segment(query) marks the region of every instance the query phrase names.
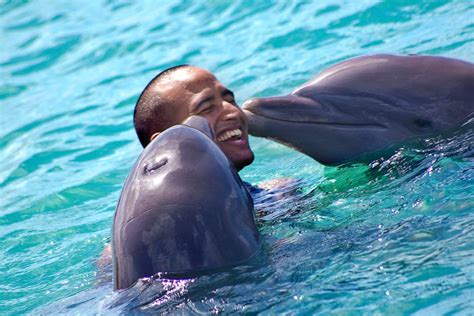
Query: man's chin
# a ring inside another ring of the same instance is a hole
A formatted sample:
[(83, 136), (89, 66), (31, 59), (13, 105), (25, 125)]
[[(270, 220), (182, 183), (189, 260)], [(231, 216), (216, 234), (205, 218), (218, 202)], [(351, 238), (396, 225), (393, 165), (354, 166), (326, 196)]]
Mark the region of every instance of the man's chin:
[(241, 154), (243, 153), (239, 153), (238, 157), (233, 158), (230, 159), (233, 163), (235, 167), (237, 170), (238, 171), (242, 170), (245, 167), (251, 164), (254, 160), (254, 156), (253, 152), (249, 150), (249, 152), (244, 155)]
[(246, 166), (251, 164), (254, 159), (254, 155), (250, 148), (247, 140), (241, 138), (241, 140), (225, 143), (218, 143), (219, 146), (224, 153), (232, 162), (237, 170), (239, 171)]

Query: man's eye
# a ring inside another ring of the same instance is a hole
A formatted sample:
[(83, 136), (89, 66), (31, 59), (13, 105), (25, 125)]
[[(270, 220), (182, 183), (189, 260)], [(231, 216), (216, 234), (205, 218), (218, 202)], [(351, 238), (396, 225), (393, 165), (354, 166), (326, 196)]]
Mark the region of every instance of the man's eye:
[(224, 99), (226, 100), (224, 101), (230, 102), (228, 103), (236, 104), (236, 102), (234, 98), (232, 97), (228, 97)]
[(212, 111), (212, 105), (206, 105), (208, 106), (204, 106), (200, 109), (199, 113), (207, 113), (211, 111)]

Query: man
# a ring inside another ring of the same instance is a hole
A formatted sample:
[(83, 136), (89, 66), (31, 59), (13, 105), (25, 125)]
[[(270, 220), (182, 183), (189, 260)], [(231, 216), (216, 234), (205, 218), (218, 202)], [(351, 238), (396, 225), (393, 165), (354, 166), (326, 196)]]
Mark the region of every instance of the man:
[(215, 133), (217, 143), (226, 156), (230, 159), (238, 171), (253, 162), (254, 156), (250, 148), (248, 140), (248, 129), (247, 120), (244, 114), (237, 104), (233, 92), (228, 89), (209, 71), (191, 65), (182, 65), (167, 69), (156, 76), (145, 88), (139, 98), (135, 108), (134, 117), (134, 126), (141, 144), (145, 147), (158, 135), (167, 128), (179, 124), (192, 115), (198, 115), (207, 119)]

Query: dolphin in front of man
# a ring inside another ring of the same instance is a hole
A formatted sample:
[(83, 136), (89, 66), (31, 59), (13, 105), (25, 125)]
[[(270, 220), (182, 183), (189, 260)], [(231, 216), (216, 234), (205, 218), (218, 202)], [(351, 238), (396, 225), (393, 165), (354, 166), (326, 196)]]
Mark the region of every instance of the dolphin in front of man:
[(126, 179), (115, 213), (112, 236), (114, 282), (114, 289), (128, 288), (140, 278), (151, 276), (159, 272), (178, 277), (184, 276), (237, 264), (249, 258), (257, 251), (259, 244), (259, 235), (254, 219), (253, 201), (232, 163), (219, 148), (214, 141), (214, 134), (206, 119), (198, 116), (193, 116), (180, 125), (174, 126), (164, 131), (146, 147)]
[(247, 101), (243, 107), (249, 121), (249, 132), (255, 136), (268, 138), (290, 146), (308, 155), (325, 165), (337, 165), (348, 162), (369, 162), (382, 153), (383, 149), (390, 148), (408, 140), (438, 134), (455, 129), (472, 119), (474, 111), (474, 64), (464, 61), (449, 58), (430, 56), (400, 56), (381, 54), (351, 59), (337, 64), (325, 70), (287, 96), (258, 98)]

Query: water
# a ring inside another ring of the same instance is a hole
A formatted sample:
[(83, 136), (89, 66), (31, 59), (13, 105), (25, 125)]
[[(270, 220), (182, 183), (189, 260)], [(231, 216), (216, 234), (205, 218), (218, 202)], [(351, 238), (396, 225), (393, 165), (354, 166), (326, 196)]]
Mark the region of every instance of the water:
[(98, 279), (95, 262), (110, 237), (111, 221), (123, 181), (141, 149), (132, 127), (133, 106), (142, 88), (159, 71), (174, 64), (191, 63), (211, 70), (236, 93), (239, 103), (251, 97), (285, 94), (333, 63), (358, 55), (381, 52), (444, 55), (474, 62), (474, 5), (472, 1), (273, 1), (215, 1), (84, 1), (65, 3), (42, 1), (2, 1), (0, 9), (1, 34), (0, 79), (0, 314), (34, 313), (111, 314), (137, 311), (194, 313), (227, 312), (374, 314), (474, 314), (474, 182), (472, 126), (446, 139), (433, 138), (416, 147), (404, 147), (385, 160), (366, 165), (327, 168), (294, 151), (266, 140), (251, 138), (257, 161), (241, 173), (244, 180), (254, 183), (284, 177), (299, 179), (298, 192), (275, 203), (257, 199), (258, 224), (263, 237), (262, 249), (248, 264), (191, 280), (169, 281), (143, 281), (121, 294), (113, 293), (110, 275)]

